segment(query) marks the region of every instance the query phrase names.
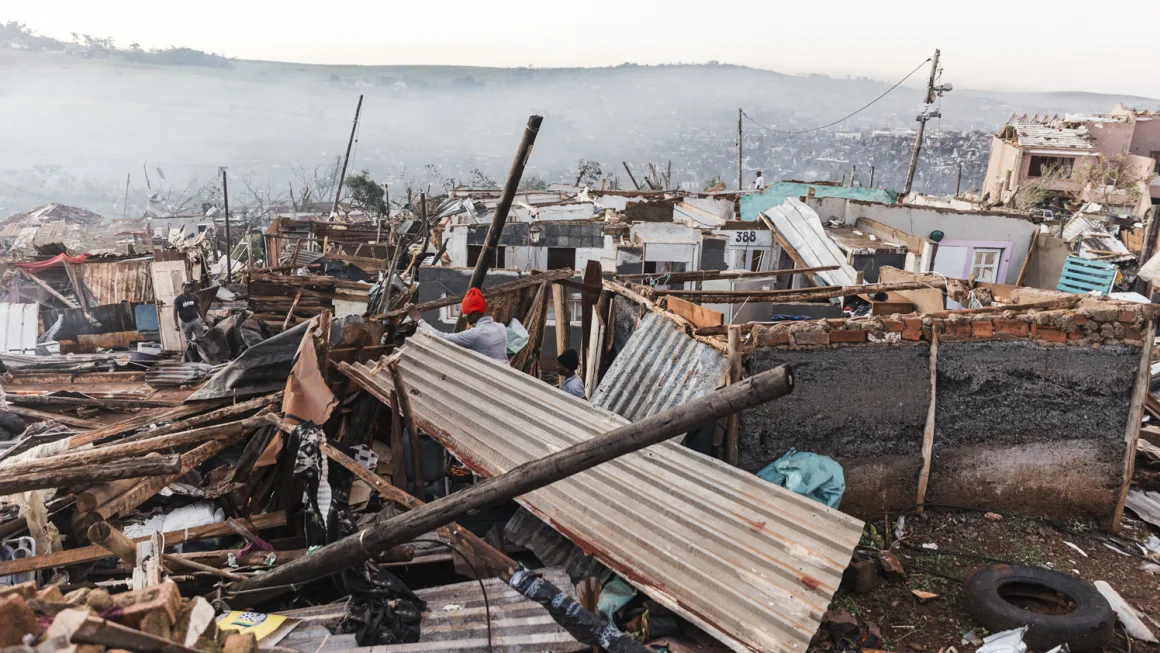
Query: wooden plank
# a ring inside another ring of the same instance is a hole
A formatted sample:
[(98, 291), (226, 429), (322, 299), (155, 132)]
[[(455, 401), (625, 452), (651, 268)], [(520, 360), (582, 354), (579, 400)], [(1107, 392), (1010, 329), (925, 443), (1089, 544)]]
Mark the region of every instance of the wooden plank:
[(1119, 495), (1110, 524), (1111, 529), (1117, 532), (1120, 528), (1124, 509), (1134, 472), (1137, 448), (1146, 397), (1151, 394), (1149, 389), (1151, 374), (1151, 356), (1154, 343), (1154, 319), (1150, 314), (1145, 322), (1142, 333), (1146, 334), (1141, 351), (1138, 369), (1132, 392), (1132, 399), (1125, 436), (1126, 448), (1124, 459), (1123, 477)]
[(815, 272), (835, 270), (840, 269), (840, 266), (834, 265), (801, 269), (756, 271), (736, 270), (708, 270), (688, 272), (680, 272), (664, 274), (650, 273), (640, 273), (617, 275), (617, 279), (628, 280), (634, 280), (663, 277), (667, 282), (678, 283), (712, 280), (731, 280), (738, 279), (751, 280), (788, 275), (803, 274), (807, 272)]
[[(571, 270), (554, 270), (533, 275), (512, 281), (484, 288), (481, 291), (485, 299), (491, 299), (496, 296), (537, 285), (546, 281), (554, 281), (571, 277), (575, 273)], [(416, 305), (419, 311), (424, 312), (448, 306), (453, 306), (462, 302), (464, 295), (457, 295)], [(396, 317), (407, 314), (406, 308), (398, 308), (376, 318)]]
[(669, 296), (662, 299), (665, 308), (687, 320), (697, 328), (704, 328), (724, 325), (724, 313), (709, 309), (678, 297)]
[(143, 411), (127, 419), (114, 424), (95, 429), (83, 434), (74, 437), (69, 445), (72, 449), (109, 438), (118, 436), (156, 422), (173, 422), (206, 411), (216, 409), (229, 403), (230, 399), (216, 399), (185, 404), (169, 409)]
[(1019, 274), (1015, 282), (1015, 286), (1022, 286), (1032, 257), (1036, 252), (1038, 245), (1038, 237), (1039, 233), (1038, 231), (1031, 235), (1031, 242), (1029, 250), (1020, 269)]
[[(94, 561), (116, 556), (100, 546), (92, 545), (49, 554), (4, 561), (0, 561), (0, 576), (72, 565)], [(233, 531), (225, 521), (212, 524), (163, 533), (167, 546), (196, 540), (233, 534)], [(283, 511), (253, 516), (249, 521), (255, 529), (268, 529), (286, 525), (286, 515)], [(142, 537), (134, 539), (135, 543), (148, 541), (151, 537)]]
[(90, 429), (94, 428), (94, 424), (86, 420), (20, 406), (9, 405), (7, 411), (21, 416), (39, 420), (53, 420), (59, 423), (81, 429)]
[(922, 450), (923, 463), (920, 473), (916, 498), (917, 510), (922, 511), (928, 486), (932, 460), (933, 442), (935, 432), (937, 383), (937, 359), (939, 343), (939, 329), (936, 324), (931, 330), (931, 342), (929, 354), (930, 384), (930, 398), (926, 422), (923, 433)]
[[(733, 385), (741, 382), (742, 369), (741, 330), (733, 326), (728, 332), (728, 357), (729, 365), (728, 384)], [(734, 412), (728, 418), (725, 442), (725, 461), (732, 466), (737, 466), (739, 462), (739, 414)]]
[(570, 316), (566, 300), (564, 287), (558, 283), (552, 283), (552, 294), (553, 310), (555, 318), (555, 328), (556, 354), (560, 355), (569, 348), (570, 332)]

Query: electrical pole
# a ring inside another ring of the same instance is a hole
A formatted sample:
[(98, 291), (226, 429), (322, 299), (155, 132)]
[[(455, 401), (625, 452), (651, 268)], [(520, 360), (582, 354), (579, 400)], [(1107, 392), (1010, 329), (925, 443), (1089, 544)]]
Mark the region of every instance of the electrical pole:
[[(902, 194), (902, 199), (910, 194), (922, 143), (926, 122), (930, 117), (925, 108), (918, 118), (919, 124), (906, 179)], [(940, 50), (936, 49), (933, 55), (927, 90), (924, 100), (925, 105), (933, 104), (936, 96), (934, 86), (940, 54)]]
[(123, 217), (128, 218), (128, 200), (130, 180), (130, 174), (127, 174), (126, 185), (123, 206)]
[(869, 187), (872, 188), (874, 187), (875, 166), (872, 165), (870, 169), (869, 183)]
[(853, 187), (855, 183), (856, 171), (857, 170), (856, 165), (852, 165), (849, 186)]
[(958, 166), (957, 176), (956, 181), (956, 190), (955, 195), (956, 199), (959, 196), (961, 188), (962, 168), (962, 163), (960, 162)]
[(231, 261), (232, 243), (230, 229), (230, 214), (228, 202), (228, 194), (227, 171), (226, 166), (219, 167), (222, 178), (225, 221), (226, 239), (226, 282), (228, 285), (231, 275)]
[(743, 173), (743, 167), (742, 163), (743, 159), (742, 144), (742, 123), (743, 111), (739, 107), (738, 112), (737, 145), (738, 151), (737, 167), (738, 173), (738, 191), (744, 190)]
[(344, 181), (351, 151), (357, 128), (363, 100), (363, 95), (360, 94), (357, 105), (351, 132), (343, 161), (330, 217), (330, 219), (337, 215), (342, 188)]

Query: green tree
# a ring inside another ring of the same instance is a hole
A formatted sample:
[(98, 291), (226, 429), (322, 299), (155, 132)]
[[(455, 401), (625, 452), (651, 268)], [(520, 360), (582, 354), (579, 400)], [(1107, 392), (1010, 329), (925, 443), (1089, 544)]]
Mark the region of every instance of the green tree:
[(383, 186), (370, 178), (369, 171), (363, 170), (357, 174), (349, 177), (343, 182), (350, 194), (350, 200), (353, 205), (378, 217), (387, 215), (388, 209), (385, 199), (385, 192)]

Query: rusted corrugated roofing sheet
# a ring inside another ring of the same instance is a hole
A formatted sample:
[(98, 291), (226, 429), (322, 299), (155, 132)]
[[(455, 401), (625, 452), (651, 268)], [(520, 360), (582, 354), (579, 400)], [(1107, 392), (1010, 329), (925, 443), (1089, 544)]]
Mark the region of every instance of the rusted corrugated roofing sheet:
[[(632, 334), (623, 351), (619, 352), (592, 397), (592, 405), (614, 412), (631, 421), (637, 421), (671, 407), (714, 391), (723, 381), (728, 368), (728, 360), (711, 347), (688, 336), (674, 323), (655, 313), (648, 313)], [(618, 316), (613, 319), (636, 319), (632, 316)]]
[(35, 355), (39, 330), (38, 309), (38, 304), (0, 303), (0, 353)]
[(99, 305), (115, 304), (123, 301), (134, 302), (153, 302), (154, 298), (151, 279), (151, 259), (92, 263), (86, 263), (82, 266), (83, 282), (91, 290)]
[[(708, 632), (736, 651), (805, 651), (822, 618), (862, 532), (861, 521), (669, 441), (620, 458), (518, 498), (519, 503), (657, 601)], [(398, 359), (418, 424), (479, 473), (491, 477), (621, 426), (627, 420), (564, 393), (529, 376), (421, 331), (409, 338)], [(382, 399), (390, 396), (390, 373), (369, 364), (343, 365), (339, 368)]]

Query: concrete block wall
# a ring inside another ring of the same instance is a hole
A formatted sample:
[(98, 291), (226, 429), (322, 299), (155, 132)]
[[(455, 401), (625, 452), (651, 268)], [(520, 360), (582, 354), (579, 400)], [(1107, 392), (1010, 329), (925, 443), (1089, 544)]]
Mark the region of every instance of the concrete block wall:
[(755, 325), (743, 357), (746, 376), (787, 362), (795, 367), (797, 384), (792, 395), (741, 415), (741, 467), (755, 472), (791, 448), (832, 456), (844, 467), (848, 486), (841, 509), (866, 518), (915, 503), (922, 460), (921, 447), (931, 399), (931, 339), (937, 329), (934, 437), (926, 501), (984, 507), (1060, 517), (1109, 517), (1115, 508), (1124, 475), (1125, 438), (1134, 380), (1140, 361), (1146, 316), (1139, 305), (1085, 299), (1074, 309), (929, 316), (903, 315)]

